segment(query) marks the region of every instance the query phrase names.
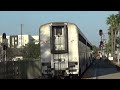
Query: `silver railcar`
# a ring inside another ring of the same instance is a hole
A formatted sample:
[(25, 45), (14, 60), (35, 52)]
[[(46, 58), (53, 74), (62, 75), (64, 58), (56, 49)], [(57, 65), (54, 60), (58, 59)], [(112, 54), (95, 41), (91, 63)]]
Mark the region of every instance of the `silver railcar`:
[(42, 75), (45, 77), (52, 77), (59, 76), (64, 77), (71, 76), (75, 76), (79, 77), (86, 69), (90, 64), (92, 61), (91, 54), (91, 50), (92, 46), (91, 44), (80, 30), (74, 23), (64, 22), (52, 22), (40, 26), (39, 30), (40, 48), (40, 56), (42, 68)]

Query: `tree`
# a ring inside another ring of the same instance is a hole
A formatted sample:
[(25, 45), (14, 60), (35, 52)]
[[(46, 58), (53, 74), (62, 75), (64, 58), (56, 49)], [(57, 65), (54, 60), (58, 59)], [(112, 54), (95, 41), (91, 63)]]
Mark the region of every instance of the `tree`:
[(96, 57), (97, 52), (98, 54), (99, 48), (97, 46), (93, 45), (92, 48), (93, 46), (93, 53)]
[(111, 43), (109, 41), (105, 46), (105, 51), (107, 55), (111, 52)]
[(7, 51), (6, 55), (7, 53), (7, 58), (8, 60), (12, 60), (12, 58), (14, 58), (16, 56), (21, 56), (21, 52), (19, 48), (9, 48), (8, 46), (6, 53)]
[(116, 39), (116, 43), (120, 45), (120, 38), (118, 36)]
[(119, 14), (114, 15), (113, 13), (112, 15), (110, 15), (107, 19), (107, 24), (110, 25), (109, 29), (108, 29), (110, 34), (109, 35), (111, 39), (110, 39), (112, 50), (111, 49), (112, 56), (115, 49), (116, 41), (116, 35), (118, 31), (118, 28), (120, 24), (120, 18)]
[(92, 46), (93, 48), (93, 50), (95, 53), (100, 49), (94, 45)]
[(35, 59), (39, 58), (40, 52), (39, 53), (40, 48), (39, 44), (30, 43), (26, 45), (22, 50), (23, 59), (24, 58), (30, 58)]

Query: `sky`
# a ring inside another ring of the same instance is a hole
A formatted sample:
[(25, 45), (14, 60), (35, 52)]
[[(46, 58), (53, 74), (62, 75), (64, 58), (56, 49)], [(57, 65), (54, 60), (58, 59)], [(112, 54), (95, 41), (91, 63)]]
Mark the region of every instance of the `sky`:
[[(38, 35), (39, 29), (39, 27), (43, 24), (51, 22), (58, 22), (56, 21), (64, 22), (68, 22), (75, 23), (80, 29), (88, 39), (93, 45), (99, 46), (100, 38), (99, 34), (99, 30), (102, 29), (104, 34), (105, 33), (107, 33), (108, 30), (107, 30), (109, 26), (106, 23), (107, 17), (108, 17), (113, 14), (117, 14), (119, 12), (117, 11), (0, 11), (0, 35), (2, 35), (2, 33), (6, 33), (8, 35), (16, 35), (21, 34), (21, 24), (23, 24), (23, 34)], [(105, 38), (108, 39), (108, 35), (107, 34), (105, 34)]]

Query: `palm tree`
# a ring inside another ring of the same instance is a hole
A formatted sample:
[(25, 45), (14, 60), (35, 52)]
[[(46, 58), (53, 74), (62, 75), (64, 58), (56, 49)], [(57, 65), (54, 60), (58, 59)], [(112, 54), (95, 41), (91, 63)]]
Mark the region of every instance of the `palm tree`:
[(116, 37), (118, 30), (118, 29), (120, 22), (120, 18), (119, 14), (114, 15), (113, 13), (112, 15), (110, 15), (107, 19), (107, 24), (110, 25), (109, 30), (110, 34), (111, 33), (110, 37), (111, 35), (111, 46), (112, 48), (111, 53), (113, 57), (113, 52), (115, 51), (116, 41)]

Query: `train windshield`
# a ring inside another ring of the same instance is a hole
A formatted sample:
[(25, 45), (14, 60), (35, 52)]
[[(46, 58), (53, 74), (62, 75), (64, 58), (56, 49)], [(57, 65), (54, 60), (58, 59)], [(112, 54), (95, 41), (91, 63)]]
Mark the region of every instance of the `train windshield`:
[(64, 27), (57, 26), (59, 27), (54, 27), (52, 28), (56, 31), (56, 35), (62, 35), (62, 31)]

